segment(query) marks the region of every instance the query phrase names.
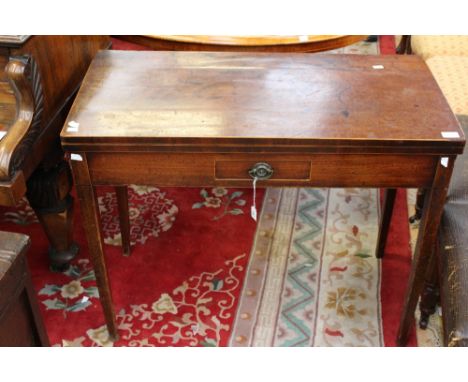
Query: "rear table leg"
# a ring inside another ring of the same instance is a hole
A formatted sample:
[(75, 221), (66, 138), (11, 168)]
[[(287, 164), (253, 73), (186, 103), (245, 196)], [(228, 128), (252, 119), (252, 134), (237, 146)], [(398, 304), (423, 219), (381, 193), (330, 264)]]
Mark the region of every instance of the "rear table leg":
[(437, 305), (440, 299), (439, 288), (439, 270), (437, 265), (438, 249), (439, 248), (435, 248), (428, 267), (424, 284), (423, 291), (421, 295), (420, 306), (419, 304), (420, 314), (419, 326), (422, 330), (427, 328), (430, 316), (436, 312)]
[(119, 215), (119, 220), (121, 232), (122, 243), (122, 247), (124, 256), (129, 256), (131, 252), (130, 237), (130, 222), (129, 213), (128, 190), (128, 186), (116, 186), (115, 189), (117, 198), (117, 202)]
[(397, 339), (397, 343), (400, 347), (406, 345), (412, 324), (414, 323), (414, 315), (418, 300), (422, 292), (426, 275), (431, 257), (436, 244), (437, 233), (445, 202), (451, 175), (453, 170), (454, 158), (450, 157), (446, 167), (439, 162), (437, 166), (433, 182), (431, 188), (425, 194), (424, 206), (422, 218), (419, 229), (419, 233), (413, 260), (401, 318), (399, 331)]
[(379, 228), (379, 232), (377, 244), (376, 257), (381, 259), (384, 255), (385, 248), (388, 236), (391, 220), (393, 212), (396, 195), (397, 190), (393, 188), (391, 189), (386, 189), (385, 191), (382, 211)]

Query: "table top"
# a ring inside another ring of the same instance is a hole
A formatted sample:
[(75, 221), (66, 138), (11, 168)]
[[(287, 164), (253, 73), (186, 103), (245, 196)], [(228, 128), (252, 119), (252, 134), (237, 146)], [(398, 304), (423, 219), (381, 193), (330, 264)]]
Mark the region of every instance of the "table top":
[(102, 51), (97, 55), (90, 68), (68, 117), (61, 135), (62, 143), (66, 149), (83, 150), (137, 150), (146, 145), (154, 150), (169, 146), (174, 150), (193, 150), (198, 147), (235, 146), (242, 152), (273, 145), (283, 146), (286, 151), (305, 146), (318, 150), (324, 148), (345, 153), (348, 149), (366, 152), (418, 152), (436, 154), (459, 153), (463, 151), (464, 137), (457, 121), (425, 63), (416, 56), (389, 56), (240, 53)]

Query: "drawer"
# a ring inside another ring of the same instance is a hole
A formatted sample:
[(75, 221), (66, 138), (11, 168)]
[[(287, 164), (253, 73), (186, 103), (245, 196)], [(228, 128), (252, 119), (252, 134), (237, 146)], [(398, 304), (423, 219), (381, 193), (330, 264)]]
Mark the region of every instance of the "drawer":
[(202, 187), (209, 186), (251, 187), (253, 178), (248, 172), (259, 163), (267, 163), (274, 171), (269, 179), (259, 181), (258, 186), (360, 187), (430, 187), (439, 156), (422, 155), (330, 154), (301, 154), (295, 155), (254, 153), (250, 154), (182, 153), (178, 154), (152, 153), (110, 153), (89, 153), (87, 158), (93, 183), (102, 185), (143, 184), (162, 186)]

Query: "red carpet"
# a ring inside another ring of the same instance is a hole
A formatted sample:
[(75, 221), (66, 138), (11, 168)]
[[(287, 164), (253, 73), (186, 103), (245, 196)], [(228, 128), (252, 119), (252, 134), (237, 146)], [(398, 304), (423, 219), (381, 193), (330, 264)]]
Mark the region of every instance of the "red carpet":
[[(118, 222), (112, 188), (100, 190), (105, 225), (104, 236), (107, 244), (106, 252), (118, 324), (123, 338), (114, 345), (145, 346), (149, 337), (160, 346), (226, 346), (229, 340), (231, 324), (234, 319), (256, 227), (248, 212), (252, 201), (252, 190), (171, 188), (159, 189), (144, 187), (133, 187), (130, 191), (133, 251), (130, 258), (123, 257), (118, 242)], [(77, 204), (75, 220), (75, 239), (81, 247), (80, 255), (66, 274), (53, 274), (48, 270), (46, 253), (48, 245), (44, 233), (26, 203), (16, 209), (0, 208), (0, 230), (27, 233), (32, 239), (32, 246), (28, 256), (34, 284), (38, 292), (51, 344), (92, 346), (109, 345), (105, 333), (100, 327), (104, 322), (101, 308), (98, 302), (93, 273), (87, 257), (87, 247), (82, 228)], [(409, 234), (405, 192), (399, 190), (385, 258), (383, 262), (381, 291), (384, 338), (386, 346), (394, 346), (410, 262)], [(394, 54), (393, 36), (384, 36), (380, 41), (381, 54)], [(144, 49), (133, 44), (113, 39), (113, 49)], [(259, 189), (257, 196), (259, 211), (264, 191)], [(161, 320), (161, 313), (172, 313), (171, 320)], [(414, 334), (409, 345), (416, 345)], [(136, 320), (144, 323), (136, 326)]]

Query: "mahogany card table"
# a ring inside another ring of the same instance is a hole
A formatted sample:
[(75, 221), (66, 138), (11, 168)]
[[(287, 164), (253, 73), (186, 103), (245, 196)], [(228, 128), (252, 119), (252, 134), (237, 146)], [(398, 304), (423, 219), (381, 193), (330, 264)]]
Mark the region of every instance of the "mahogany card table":
[(117, 338), (117, 330), (106, 266), (95, 187), (102, 185), (111, 185), (122, 188), (131, 183), (164, 186), (202, 186), (251, 187), (253, 178), (258, 178), (257, 187), (336, 187), (427, 188), (422, 220), (402, 312), (398, 343), (405, 344), (414, 318), (414, 313), (423, 285), (424, 275), (432, 251), (455, 158), (463, 151), (465, 139), (457, 121), (426, 65), (416, 56), (312, 55), (308, 54), (103, 51), (97, 54), (88, 71), (61, 134), (62, 145), (70, 157), (85, 229), (107, 325), (111, 337)]

